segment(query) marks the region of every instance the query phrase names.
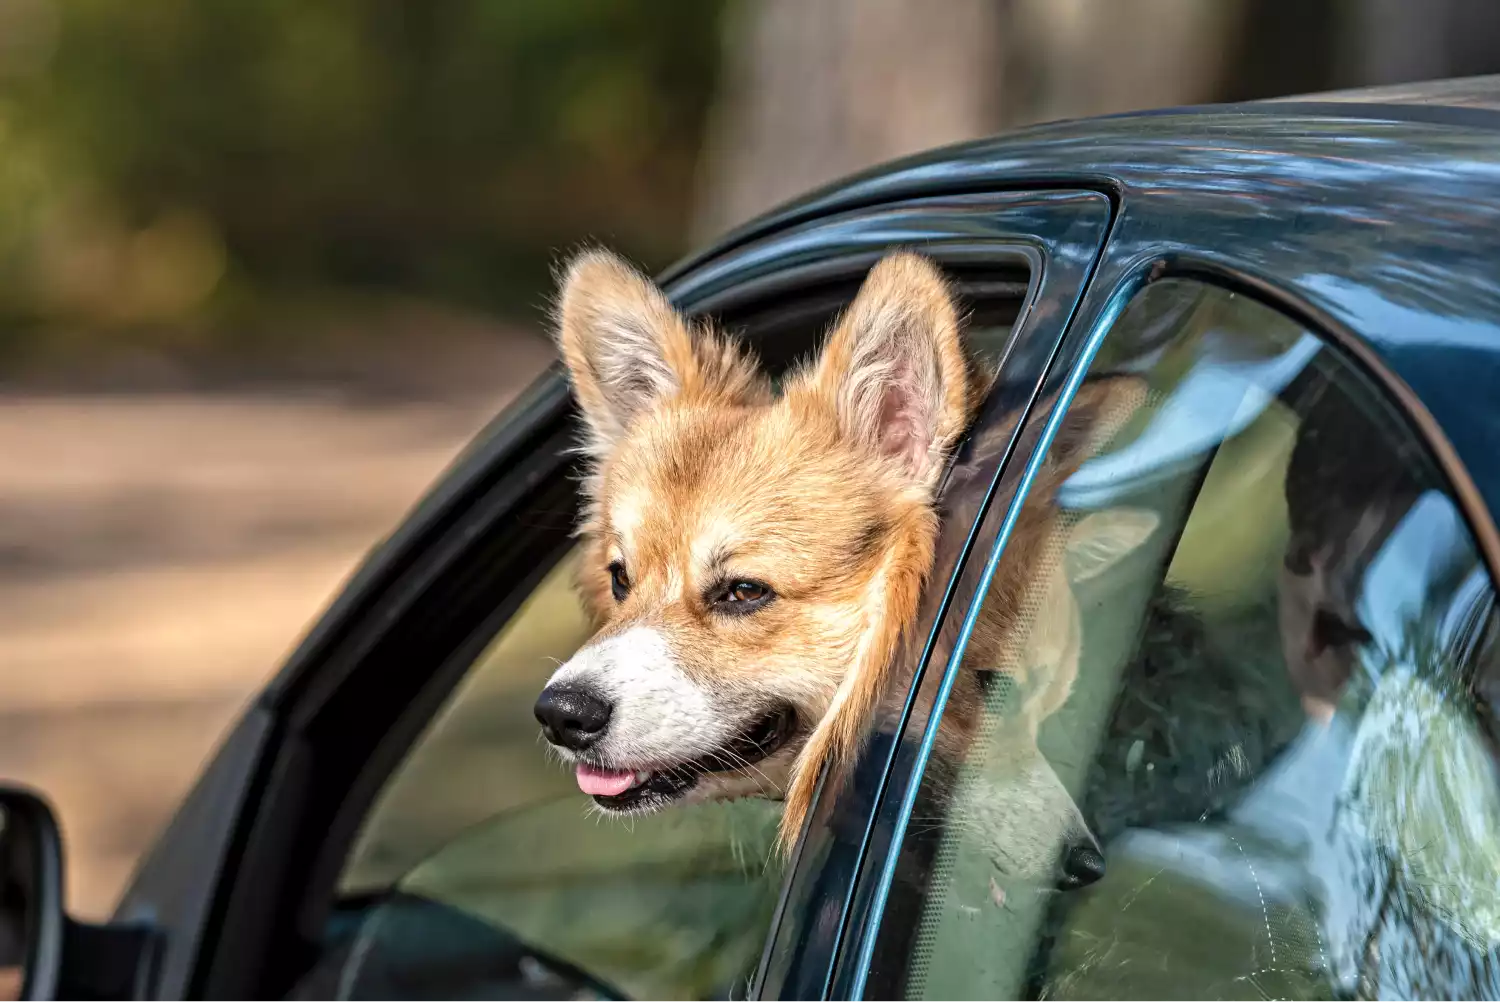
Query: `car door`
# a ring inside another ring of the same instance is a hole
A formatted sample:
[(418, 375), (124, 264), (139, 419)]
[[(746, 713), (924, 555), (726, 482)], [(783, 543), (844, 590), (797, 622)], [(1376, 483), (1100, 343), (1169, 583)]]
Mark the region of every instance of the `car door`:
[[(942, 624), (912, 701), (927, 708), (906, 722), (864, 845), (850, 906), (810, 897), (782, 924), (844, 908), (826, 994), (844, 998), (1493, 997), (1500, 992), (1500, 787), (1495, 776), (1495, 680), (1500, 658), (1489, 514), (1420, 402), (1401, 394), (1355, 333), (1331, 327), (1254, 243), (1233, 248), (1261, 266), (1253, 281), (1223, 252), (1210, 263), (1186, 246), (1126, 240), (1143, 231), (1162, 241), (1159, 218), (1123, 233), (1045, 385), (1054, 403), (1027, 418), (1036, 451), (1013, 464), (978, 532), (986, 544), (960, 573), (950, 622)], [(1022, 609), (1015, 656), (1028, 674), (1067, 679), (1068, 698), (1046, 715), (1033, 739), (1018, 723), (1014, 688), (990, 686), (972, 740), (941, 769), (937, 743), (959, 673), (997, 670), (964, 658), (975, 625), (1007, 598)], [(1106, 372), (1139, 381), (1140, 403), (1048, 501), (1065, 531), (1058, 547), (1015, 546), (1018, 506), (1035, 483), (1080, 386)], [(1099, 879), (1062, 889), (1026, 862), (1067, 851), (1066, 826), (1075, 815), (1085, 821), (1103, 860)], [(1063, 785), (1077, 814), (1065, 817), (1022, 778), (1043, 769)], [(769, 970), (799, 961), (801, 948), (778, 928)], [(1059, 613), (1074, 632), (1074, 644), (1057, 644)]]
[[(353, 579), (230, 736), (126, 892), (115, 921), (154, 926), (162, 943), (154, 991), (161, 997), (357, 997), (393, 991), (409, 997), (568, 993), (702, 995), (744, 991), (781, 896), (779, 871), (762, 842), (775, 805), (748, 803), (625, 826), (595, 824), (560, 772), (546, 768), (529, 709), (553, 662), (585, 639), (588, 629), (568, 584), (577, 499), (572, 414), (561, 373), (554, 369), (495, 421)], [(1032, 400), (1093, 267), (1111, 216), (1107, 197), (1087, 190), (922, 197), (811, 220), (731, 243), (673, 277), (667, 291), (682, 308), (742, 331), (775, 372), (809, 351), (875, 258), (895, 245), (918, 246), (943, 264), (970, 313), (974, 350), (1003, 374), (950, 474), (942, 550), (922, 628), (938, 622), (1013, 440), (1014, 419)], [(819, 888), (852, 887), (855, 870), (834, 866), (821, 876)], [(880, 787), (885, 769), (877, 753), (861, 763), (860, 782)]]

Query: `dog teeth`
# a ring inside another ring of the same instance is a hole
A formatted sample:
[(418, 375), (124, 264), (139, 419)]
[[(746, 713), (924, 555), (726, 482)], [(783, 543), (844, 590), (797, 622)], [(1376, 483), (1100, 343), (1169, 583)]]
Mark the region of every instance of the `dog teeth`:
[(637, 771), (634, 776), (635, 782), (638, 785), (645, 783), (652, 775), (650, 771)]

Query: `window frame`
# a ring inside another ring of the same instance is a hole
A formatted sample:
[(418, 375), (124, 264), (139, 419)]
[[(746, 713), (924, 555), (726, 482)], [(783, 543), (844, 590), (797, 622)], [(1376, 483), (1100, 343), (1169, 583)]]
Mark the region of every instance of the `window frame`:
[[(920, 248), (944, 264), (990, 261), (1014, 243), (1034, 255), (1032, 291), (1000, 360), (1007, 377), (984, 404), (973, 430), (981, 432), (1003, 416), (1030, 409), (1098, 262), (1114, 214), (1112, 202), (1096, 191), (1077, 189), (920, 200), (926, 204), (981, 208), (946, 240), (924, 239)], [(856, 879), (871, 844), (879, 846), (872, 807), (880, 801), (892, 771), (895, 748), (888, 735), (873, 727), (841, 790), (819, 789), (792, 855), (750, 998), (820, 998), (829, 991), (844, 931), (863, 905), (856, 898)], [(971, 553), (986, 544), (980, 530), (1006, 464), (1016, 445), (1016, 434), (976, 449), (973, 433), (961, 445), (945, 484), (943, 520), (935, 572), (927, 587), (916, 635), (926, 640), (907, 672), (894, 672), (894, 697), (901, 697), (898, 727), (914, 712), (921, 671)], [(975, 223), (994, 232), (988, 241), (974, 240)], [(883, 242), (877, 252), (866, 252), (862, 265), (899, 243)], [(746, 249), (753, 263), (757, 244)], [(1020, 219), (998, 215), (1006, 208)], [(968, 514), (955, 520), (955, 507)]]
[(888, 791), (876, 808), (877, 824), (892, 832), (883, 855), (868, 856), (858, 878), (865, 907), (848, 918), (845, 949), (840, 953), (828, 997), (862, 999), (908, 821), (944, 703), (958, 671), (964, 643), (1004, 551), (1009, 534), (1055, 434), (1095, 356), (1127, 306), (1150, 284), (1167, 279), (1189, 279), (1249, 298), (1303, 326), (1362, 375), (1404, 421), (1445, 479), (1495, 590), (1500, 593), (1500, 551), (1492, 515), (1439, 425), (1414, 393), (1370, 349), (1361, 336), (1271, 278), (1227, 257), (1182, 245), (1136, 249), (1116, 233), (1073, 327), (1069, 330), (1045, 379), (1043, 393), (1055, 395), (1051, 410), (1026, 414), (1020, 436), (1030, 451), (1017, 451), (1001, 475), (1002, 483), (979, 531), (994, 541), (985, 560), (972, 559), (962, 572), (958, 586), (968, 598), (959, 623), (952, 619), (939, 625), (938, 632), (951, 640), (942, 654), (942, 671), (926, 671), (913, 698), (932, 708), (922, 736), (901, 735), (901, 761), (894, 767)]
[[(572, 470), (575, 414), (559, 367), (552, 368), (485, 431), (349, 583), (249, 710), (127, 892), (116, 918), (150, 922), (166, 934), (156, 993), (171, 996), (259, 997), (285, 988), (307, 949), (297, 930), (315, 927), (363, 819), (388, 775), (467, 669), (472, 659), (562, 553), (572, 525), (516, 526), (517, 515), (542, 511)], [(796, 226), (700, 263), (667, 285), (668, 297), (689, 313), (734, 313), (816, 283), (862, 274), (877, 257), (896, 246), (918, 246), (946, 265), (1027, 264), (1030, 286), (1003, 352), (1007, 359), (1040, 349), (1031, 365), (1038, 384), (1101, 249), (1112, 212), (1105, 195), (1069, 190), (916, 199), (880, 205)], [(350, 712), (397, 682), (370, 721)], [(436, 616), (438, 598), (457, 604)]]

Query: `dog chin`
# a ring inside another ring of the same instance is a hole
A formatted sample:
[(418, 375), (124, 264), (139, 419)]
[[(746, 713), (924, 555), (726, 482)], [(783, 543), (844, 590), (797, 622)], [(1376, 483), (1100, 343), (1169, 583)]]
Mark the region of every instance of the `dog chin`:
[(574, 763), (579, 788), (605, 813), (627, 815), (648, 813), (672, 805), (757, 796), (780, 799), (786, 776), (802, 738), (794, 711), (783, 707), (755, 720), (737, 738), (715, 751), (673, 765), (629, 768), (625, 763), (593, 762), (580, 758)]

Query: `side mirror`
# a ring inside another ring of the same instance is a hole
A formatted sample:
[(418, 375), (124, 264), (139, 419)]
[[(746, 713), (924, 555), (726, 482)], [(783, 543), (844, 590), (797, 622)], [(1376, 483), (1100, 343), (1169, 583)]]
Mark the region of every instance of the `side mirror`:
[(161, 944), (160, 936), (149, 926), (108, 923), (94, 924), (71, 919), (65, 911), (61, 838), (56, 818), (48, 802), (40, 794), (19, 786), (0, 784), (0, 999), (42, 1000), (61, 999), (135, 999), (151, 997)]
[(61, 840), (56, 819), (48, 803), (40, 795), (16, 786), (0, 786), (0, 998), (50, 999), (58, 996), (66, 921), (64, 908)]

